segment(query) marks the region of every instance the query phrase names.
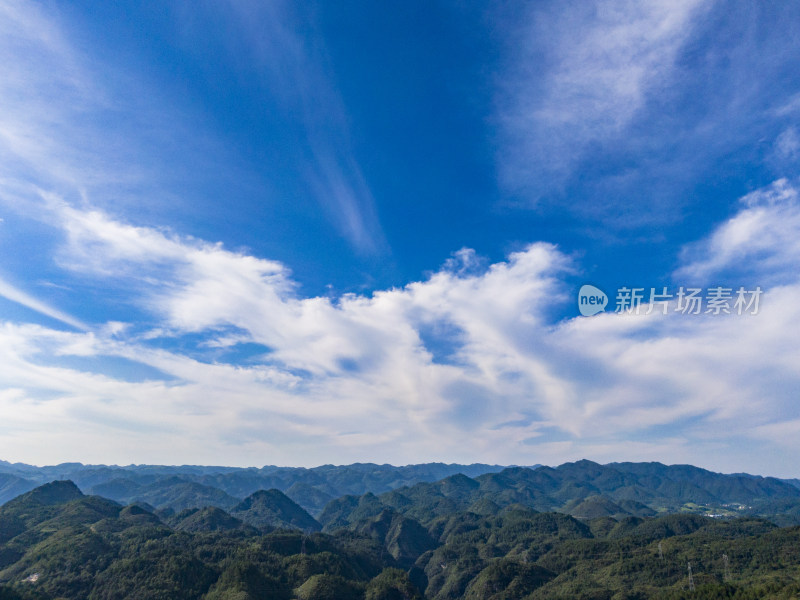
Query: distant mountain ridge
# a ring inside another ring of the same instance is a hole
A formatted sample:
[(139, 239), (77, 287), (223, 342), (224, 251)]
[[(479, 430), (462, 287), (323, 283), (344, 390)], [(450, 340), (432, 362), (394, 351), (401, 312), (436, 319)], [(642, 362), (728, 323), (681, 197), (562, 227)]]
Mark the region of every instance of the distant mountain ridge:
[[(456, 473), (473, 477), (489, 472), (497, 472), (506, 468), (499, 465), (475, 464), (469, 465), (434, 463), (400, 466), (359, 463), (344, 466), (324, 465), (312, 468), (267, 466), (260, 468), (251, 467), (130, 465), (126, 466), (89, 465), (70, 463), (40, 467), (0, 460), (0, 505), (22, 493), (53, 480), (71, 480), (82, 490), (124, 503), (145, 502), (159, 509), (169, 509), (177, 513), (186, 508), (216, 506), (227, 509), (258, 490), (279, 489), (311, 513), (318, 513), (330, 500), (348, 494), (381, 493), (423, 481), (435, 481)], [(176, 484), (185, 483), (182, 490), (176, 490)]]
[[(125, 467), (71, 463), (42, 467), (0, 461), (0, 504), (45, 482), (69, 479), (82, 491), (124, 504), (152, 507), (164, 519), (187, 510), (217, 507), (249, 526), (260, 528), (293, 527), (313, 531), (323, 526), (327, 531), (377, 517), (386, 510), (427, 523), (432, 519), (462, 511), (491, 515), (506, 507), (518, 505), (542, 512), (559, 511), (584, 519), (609, 516), (615, 518), (651, 516), (657, 512), (694, 512), (699, 514), (779, 516), (776, 521), (782, 524), (800, 523), (800, 489), (796, 481), (743, 474), (720, 474), (689, 465), (666, 465), (659, 463), (613, 463), (604, 465), (584, 460), (553, 467), (504, 467), (483, 464), (467, 465), (432, 463), (399, 467), (364, 463), (342, 466), (325, 465), (311, 469), (282, 467), (244, 468), (229, 467), (133, 465)], [(205, 513), (191, 519), (192, 527), (212, 527), (205, 522), (219, 518)], [(269, 508), (243, 506), (259, 496), (270, 497)]]
[(668, 466), (658, 463), (625, 463), (602, 465), (586, 460), (555, 467), (509, 468), (497, 473), (487, 473), (473, 479), (462, 475), (455, 475), (436, 482), (423, 482), (377, 495), (347, 496), (331, 501), (317, 518), (327, 531), (349, 526), (375, 516), (388, 509), (428, 524), (437, 518), (463, 512), (490, 514), (500, 509), (517, 505), (543, 512), (564, 512), (580, 518), (650, 516), (660, 512), (692, 512), (714, 516), (755, 515), (779, 515), (781, 524), (800, 524), (800, 489), (779, 479), (754, 476), (719, 474), (686, 465)]

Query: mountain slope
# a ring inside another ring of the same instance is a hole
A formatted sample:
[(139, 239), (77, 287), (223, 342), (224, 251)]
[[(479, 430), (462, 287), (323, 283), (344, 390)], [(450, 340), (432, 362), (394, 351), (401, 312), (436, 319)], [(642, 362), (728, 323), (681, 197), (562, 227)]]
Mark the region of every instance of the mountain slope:
[(222, 531), (243, 530), (248, 528), (243, 521), (232, 516), (221, 509), (216, 507), (206, 507), (201, 509), (194, 508), (184, 510), (168, 520), (169, 524), (177, 530), (191, 532), (203, 532)]
[(232, 508), (229, 514), (252, 526), (264, 530), (270, 530), (278, 528), (293, 528), (308, 531), (321, 531), (321, 525), (295, 502), (277, 489), (261, 490), (251, 495)]
[(0, 505), (18, 496), (35, 488), (36, 483), (14, 474), (8, 473), (0, 473)]
[(139, 484), (132, 480), (119, 478), (93, 486), (89, 489), (91, 493), (104, 496), (123, 503), (144, 502), (158, 509), (168, 509), (175, 512), (179, 512), (188, 508), (201, 508), (209, 506), (214, 506), (228, 510), (241, 501), (220, 489), (204, 485), (175, 476), (165, 478), (160, 478), (148, 484)]

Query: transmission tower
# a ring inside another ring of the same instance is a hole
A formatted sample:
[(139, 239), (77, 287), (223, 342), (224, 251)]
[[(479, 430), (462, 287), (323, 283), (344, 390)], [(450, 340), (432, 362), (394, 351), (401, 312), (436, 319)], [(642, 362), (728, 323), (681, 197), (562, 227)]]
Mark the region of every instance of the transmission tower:
[(695, 589), (692, 573), (691, 562), (687, 563), (688, 568), (689, 588), (690, 591), (694, 591)]
[(724, 567), (724, 582), (726, 582), (730, 581), (730, 576), (729, 559), (727, 555), (728, 554), (723, 554), (722, 559), (723, 557)]
[(662, 542), (659, 542), (658, 544), (659, 558), (662, 563), (664, 562), (662, 544)]

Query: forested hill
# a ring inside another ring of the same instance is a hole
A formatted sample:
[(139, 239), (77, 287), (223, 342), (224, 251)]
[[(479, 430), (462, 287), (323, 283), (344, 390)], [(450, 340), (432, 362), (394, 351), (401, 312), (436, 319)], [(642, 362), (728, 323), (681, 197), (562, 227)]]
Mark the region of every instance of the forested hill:
[(644, 517), (673, 512), (730, 517), (739, 515), (765, 516), (782, 525), (800, 524), (800, 489), (784, 481), (747, 475), (724, 475), (689, 466), (667, 466), (657, 463), (625, 463), (605, 466), (584, 460), (554, 468), (509, 468), (497, 473), (489, 473), (472, 478), (456, 474), (437, 482), (423, 482), (378, 495), (346, 496), (330, 502), (317, 518), (328, 529), (343, 526), (363, 518), (374, 516), (387, 509), (427, 522), (434, 518), (462, 511), (484, 514), (494, 514), (500, 509), (518, 504), (539, 511), (559, 511), (581, 518), (609, 517), (620, 518), (631, 516)]
[[(483, 514), (438, 501), (431, 503), (432, 513), (422, 509), (423, 498), (411, 499), (402, 511), (383, 507), (378, 514), (354, 517), (347, 525), (316, 533), (314, 520), (280, 490), (257, 492), (235, 507), (235, 517), (219, 508), (189, 509), (166, 518), (139, 504), (125, 506), (98, 496), (85, 496), (72, 481), (55, 481), (29, 491), (0, 507), (0, 600), (259, 600), (530, 600), (719, 599), (797, 598), (800, 593), (800, 527), (782, 527), (758, 518), (722, 519), (690, 514), (649, 517), (575, 517), (561, 513), (540, 512), (515, 504), (501, 509), (494, 500), (479, 501)], [(493, 485), (457, 475), (439, 482), (437, 489), (447, 497)], [(358, 503), (367, 507), (381, 501), (374, 495), (361, 497)]]

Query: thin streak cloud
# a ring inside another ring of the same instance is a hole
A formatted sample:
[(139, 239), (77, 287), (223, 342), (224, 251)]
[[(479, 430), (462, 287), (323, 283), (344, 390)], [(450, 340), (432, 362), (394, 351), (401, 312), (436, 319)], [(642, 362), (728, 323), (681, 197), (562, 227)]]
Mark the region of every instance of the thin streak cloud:
[(76, 319), (54, 308), (12, 285), (0, 277), (0, 296), (75, 328), (81, 330), (86, 331), (89, 329), (87, 325)]
[(370, 254), (388, 252), (388, 246), (378, 218), (371, 191), (352, 149), (347, 110), (333, 83), (333, 73), (323, 45), (318, 39), (313, 45), (308, 43), (295, 31), (315, 25), (304, 21), (310, 18), (300, 6), (280, 1), (263, 4), (230, 2), (224, 11), (215, 10), (215, 15), (232, 24), (241, 34), (248, 51), (261, 70), (256, 76), (262, 78), (266, 87), (279, 98), (282, 111), (300, 120), (308, 146), (301, 159), (306, 163), (303, 170), (311, 192), (339, 229), (357, 251)]

